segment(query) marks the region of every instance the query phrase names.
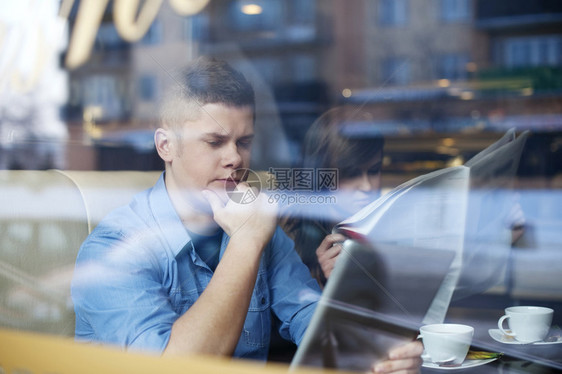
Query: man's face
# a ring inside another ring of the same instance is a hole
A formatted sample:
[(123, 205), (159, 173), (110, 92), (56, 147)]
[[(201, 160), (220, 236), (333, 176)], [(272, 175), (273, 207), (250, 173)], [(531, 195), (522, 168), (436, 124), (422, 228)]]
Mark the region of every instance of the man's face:
[(232, 189), (241, 176), (236, 170), (249, 167), (252, 141), (254, 136), (253, 112), (251, 107), (232, 107), (219, 104), (206, 104), (201, 107), (200, 115), (194, 120), (186, 121), (179, 131), (179, 137), (172, 136), (173, 148), (168, 163), (166, 174), (166, 185), (169, 190), (181, 191), (182, 195), (193, 202), (205, 202), (200, 194), (202, 190), (207, 189), (214, 190), (225, 200), (227, 189)]

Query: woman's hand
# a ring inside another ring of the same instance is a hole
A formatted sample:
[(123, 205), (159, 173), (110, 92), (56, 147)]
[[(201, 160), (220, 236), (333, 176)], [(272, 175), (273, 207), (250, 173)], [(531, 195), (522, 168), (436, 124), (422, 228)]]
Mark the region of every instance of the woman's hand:
[(337, 257), (340, 253), (342, 249), (342, 242), (347, 238), (340, 234), (331, 234), (326, 236), (319, 246), (316, 251), (317, 258), (323, 273), (326, 279), (329, 277), (334, 267)]
[(414, 341), (398, 347), (390, 351), (388, 360), (375, 364), (372, 369), (372, 373), (395, 373), (399, 372), (404, 374), (411, 373), (419, 373), (423, 361), (420, 356), (423, 352), (423, 344), (419, 341)]

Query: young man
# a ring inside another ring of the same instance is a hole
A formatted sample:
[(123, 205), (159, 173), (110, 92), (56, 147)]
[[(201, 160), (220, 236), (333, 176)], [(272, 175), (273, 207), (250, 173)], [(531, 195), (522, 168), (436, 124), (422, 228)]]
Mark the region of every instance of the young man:
[[(254, 91), (242, 75), (223, 62), (201, 58), (188, 68), (174, 93), (163, 104), (161, 127), (155, 131), (155, 142), (159, 155), (165, 162), (165, 171), (154, 187), (136, 196), (130, 204), (109, 214), (83, 243), (78, 256), (72, 290), (76, 314), (76, 340), (103, 342), (133, 349), (175, 354), (199, 353), (265, 359), (268, 353), (272, 314), (280, 320), (280, 336), (299, 344), (313, 313), (320, 290), (294, 249), (292, 241), (276, 225), (276, 208), (266, 202), (265, 194), (258, 194), (256, 200), (248, 204), (239, 204), (228, 199), (227, 191), (234, 189), (244, 192), (250, 189), (237, 170), (249, 167), (251, 145), (254, 134)], [(420, 368), (421, 344), (413, 343), (392, 351), (389, 360), (376, 366), (383, 371)]]

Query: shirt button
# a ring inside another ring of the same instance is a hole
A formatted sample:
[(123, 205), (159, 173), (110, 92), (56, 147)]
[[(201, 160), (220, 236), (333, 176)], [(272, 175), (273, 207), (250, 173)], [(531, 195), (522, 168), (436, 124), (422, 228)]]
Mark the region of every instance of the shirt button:
[(266, 302), (266, 300), (263, 296), (261, 299), (261, 303), (263, 306)]

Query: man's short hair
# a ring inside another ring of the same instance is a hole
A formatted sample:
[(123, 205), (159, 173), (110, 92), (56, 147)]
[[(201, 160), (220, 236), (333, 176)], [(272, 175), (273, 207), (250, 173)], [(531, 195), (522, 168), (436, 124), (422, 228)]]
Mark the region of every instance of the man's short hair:
[(199, 57), (182, 71), (176, 81), (163, 98), (160, 115), (162, 125), (174, 128), (188, 120), (194, 120), (200, 115), (202, 106), (213, 103), (234, 107), (251, 107), (255, 112), (255, 94), (252, 86), (246, 79), (243, 74), (233, 68), (226, 62), (215, 58)]

